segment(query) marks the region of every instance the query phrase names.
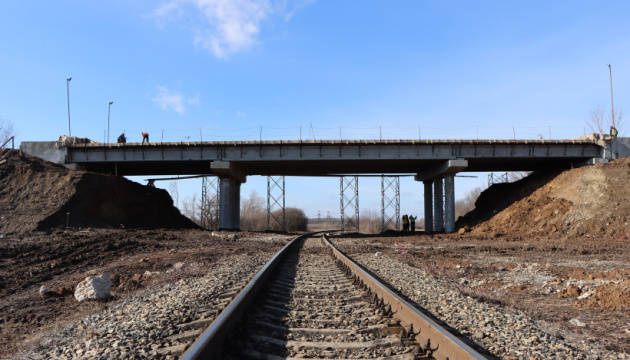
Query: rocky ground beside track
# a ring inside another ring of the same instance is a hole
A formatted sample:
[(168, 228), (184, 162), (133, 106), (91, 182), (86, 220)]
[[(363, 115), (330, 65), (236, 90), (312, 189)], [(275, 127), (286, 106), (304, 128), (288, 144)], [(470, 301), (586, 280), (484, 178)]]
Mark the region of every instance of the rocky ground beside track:
[[(90, 229), (67, 229), (54, 231), (50, 234), (43, 232), (31, 232), (3, 238), (0, 242), (0, 358), (30, 358), (31, 351), (36, 350), (49, 343), (50, 334), (59, 332), (68, 326), (72, 327), (87, 316), (107, 311), (148, 291), (152, 291), (168, 284), (176, 284), (180, 281), (196, 281), (211, 273), (233, 265), (234, 259), (249, 258), (256, 256), (269, 257), (287, 243), (283, 236), (270, 234), (227, 233), (193, 230), (146, 230)], [(107, 299), (78, 302), (73, 295), (77, 284), (87, 276), (105, 274), (112, 279), (111, 297)], [(45, 296), (39, 294), (43, 284), (52, 291)]]
[[(609, 164), (532, 177), (519, 183), (494, 186), (482, 194), (476, 211), (458, 223), (462, 234), (441, 235), (393, 234), (386, 236), (356, 236), (342, 242), (348, 251), (359, 257), (382, 257), (428, 273), (439, 283), (477, 301), (523, 312), (549, 334), (592, 357), (630, 359), (630, 218), (630, 161), (623, 159)], [(12, 158), (0, 166), (0, 358), (28, 358), (29, 351), (38, 348), (49, 334), (74, 324), (88, 316), (116, 307), (135, 296), (184, 279), (198, 279), (237, 258), (268, 254), (280, 248), (286, 241), (269, 234), (218, 233), (198, 230), (157, 230), (151, 217), (137, 217), (139, 203), (159, 211), (162, 196), (141, 185), (111, 185), (111, 178), (97, 180), (80, 172), (72, 172), (37, 160)], [(107, 300), (77, 303), (72, 294), (77, 283), (86, 276), (106, 272), (113, 281), (112, 297)], [(102, 194), (103, 183), (125, 194), (141, 189), (145, 196), (113, 200), (89, 194)], [(180, 220), (166, 198), (165, 206), (171, 206), (162, 218)], [(469, 335), (481, 341), (492, 334), (473, 332)], [(43, 284), (54, 291), (44, 298), (39, 291)], [(90, 209), (101, 209), (92, 214), (81, 205), (90, 198)], [(175, 275), (171, 271), (177, 263), (183, 270)]]
[[(503, 237), (489, 244), (487, 238), (453, 234), (429, 236), (421, 235), (407, 235), (394, 237), (362, 236), (334, 240), (347, 252), (388, 281), (393, 281), (403, 294), (413, 299), (465, 335), (480, 343), (493, 344), (490, 337), (500, 336), (497, 327), (486, 327), (486, 322), (493, 326), (490, 311), (483, 317), (466, 320), (466, 315), (454, 316), (451, 308), (465, 303), (470, 313), (476, 308), (463, 299), (472, 299), (477, 303), (522, 314), (535, 322), (536, 335), (541, 332), (561, 341), (590, 359), (630, 359), (630, 262), (630, 243), (624, 240), (603, 242), (595, 246), (590, 241), (580, 240), (569, 241), (534, 238), (530, 239)], [(446, 289), (461, 295), (459, 300), (441, 300), (431, 295), (434, 288)], [(417, 282), (413, 270), (429, 276), (431, 288)], [(503, 351), (496, 354), (508, 359), (519, 359), (518, 355)]]

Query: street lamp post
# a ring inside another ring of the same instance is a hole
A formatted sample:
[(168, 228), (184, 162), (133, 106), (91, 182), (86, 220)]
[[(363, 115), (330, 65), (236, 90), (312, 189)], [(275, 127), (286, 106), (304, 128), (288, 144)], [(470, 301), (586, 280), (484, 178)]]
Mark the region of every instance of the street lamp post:
[(69, 130), (69, 134), (67, 135), (71, 136), (70, 116), (70, 110), (69, 93), (69, 83), (72, 79), (72, 77), (68, 78), (67, 79), (67, 92), (68, 110)]
[(611, 98), (612, 116), (612, 125), (615, 129), (616, 128), (615, 117), (614, 109), (613, 92), (612, 73), (611, 66), (609, 63), (607, 66), (609, 69), (610, 78), (611, 94)]
[(109, 143), (110, 125), (110, 113), (111, 105), (114, 103), (110, 101), (108, 107), (108, 120), (107, 137), (107, 143)]

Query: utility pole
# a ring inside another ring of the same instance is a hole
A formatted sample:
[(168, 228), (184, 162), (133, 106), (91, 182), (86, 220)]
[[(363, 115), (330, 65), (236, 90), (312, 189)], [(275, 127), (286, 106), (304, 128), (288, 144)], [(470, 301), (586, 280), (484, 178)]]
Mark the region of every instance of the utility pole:
[(71, 132), (70, 117), (70, 110), (69, 93), (69, 83), (72, 79), (72, 77), (68, 78), (67, 79), (67, 93), (68, 111), (69, 129), (68, 137), (69, 136), (71, 136)]
[(615, 129), (616, 128), (615, 117), (614, 107), (613, 94), (613, 90), (612, 73), (611, 66), (610, 64), (606, 64), (609, 69), (610, 80), (611, 92), (611, 97), (612, 117), (612, 125)]
[(108, 110), (108, 120), (107, 137), (107, 143), (109, 143), (110, 125), (110, 113), (111, 105), (114, 103), (110, 101), (109, 103)]

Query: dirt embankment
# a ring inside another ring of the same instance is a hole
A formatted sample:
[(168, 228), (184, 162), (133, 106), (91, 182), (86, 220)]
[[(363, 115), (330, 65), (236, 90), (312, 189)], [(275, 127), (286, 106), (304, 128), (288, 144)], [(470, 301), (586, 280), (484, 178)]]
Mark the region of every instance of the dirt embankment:
[(159, 228), (197, 228), (194, 223), (182, 215), (173, 205), (172, 199), (165, 190), (141, 185), (123, 178), (80, 171), (71, 171), (61, 166), (15, 152), (8, 157), (0, 167), (0, 234), (7, 234), (38, 230), (46, 230), (59, 227), (134, 228), (154, 229)]
[(627, 239), (630, 234), (630, 159), (626, 158), (609, 163), (573, 169), (558, 173), (538, 174), (528, 177), (514, 183), (494, 185), (482, 193), (477, 202), (475, 211), (458, 220), (458, 226), (470, 226), (474, 235), (497, 235), (506, 234), (528, 236), (542, 236), (580, 238), (606, 238)]

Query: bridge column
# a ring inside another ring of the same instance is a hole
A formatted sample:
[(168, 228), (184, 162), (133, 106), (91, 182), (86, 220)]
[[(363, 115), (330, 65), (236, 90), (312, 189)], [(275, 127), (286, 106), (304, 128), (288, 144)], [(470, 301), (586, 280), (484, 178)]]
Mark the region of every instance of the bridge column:
[(440, 232), (444, 231), (444, 218), (443, 195), (443, 178), (435, 178), (433, 183), (434, 187), (434, 232)]
[(425, 232), (427, 235), (433, 233), (433, 197), (432, 190), (433, 180), (423, 180), (424, 188), (424, 210)]
[(220, 190), (221, 196), (219, 200), (219, 230), (240, 230), (240, 186), (247, 180), (244, 174), (235, 164), (228, 162), (220, 162), (216, 161), (211, 163), (211, 169), (220, 179)]
[(219, 209), (219, 230), (240, 230), (240, 183), (228, 177), (220, 178), (220, 191), (221, 193)]
[(447, 174), (444, 179), (445, 203), (445, 233), (450, 233), (454, 232), (455, 228), (455, 205), (454, 182), (454, 174)]
[[(442, 177), (444, 180), (444, 189), (445, 205), (444, 203), (445, 212), (444, 217), (445, 233), (450, 233), (454, 232), (455, 226), (455, 207), (454, 184), (454, 178), (455, 174), (462, 171), (468, 167), (468, 161), (465, 159), (456, 159), (446, 161), (438, 165), (418, 173), (415, 177), (415, 181), (423, 181), (425, 186), (425, 223), (430, 217), (431, 223), (426, 225), (427, 230), (430, 225), (433, 231), (432, 221), (433, 209), (431, 206), (432, 197), (427, 197), (431, 192), (431, 182), (442, 182)], [(439, 197), (437, 187), (441, 188), (441, 185), (436, 185), (436, 202), (435, 210), (437, 218), (442, 206), (437, 203), (441, 202), (441, 194)], [(440, 220), (436, 220), (436, 231), (439, 231), (438, 224)]]

